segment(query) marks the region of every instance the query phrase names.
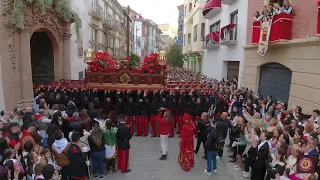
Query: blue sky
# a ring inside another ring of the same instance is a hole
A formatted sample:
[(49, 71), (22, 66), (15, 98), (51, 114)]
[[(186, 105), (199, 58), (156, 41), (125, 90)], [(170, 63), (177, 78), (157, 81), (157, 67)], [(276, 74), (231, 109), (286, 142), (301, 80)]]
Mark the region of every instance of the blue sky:
[(145, 18), (153, 20), (156, 24), (170, 23), (176, 26), (177, 28), (178, 12), (177, 6), (183, 4), (185, 0), (118, 0), (118, 2), (122, 5), (130, 5), (131, 8), (142, 15)]

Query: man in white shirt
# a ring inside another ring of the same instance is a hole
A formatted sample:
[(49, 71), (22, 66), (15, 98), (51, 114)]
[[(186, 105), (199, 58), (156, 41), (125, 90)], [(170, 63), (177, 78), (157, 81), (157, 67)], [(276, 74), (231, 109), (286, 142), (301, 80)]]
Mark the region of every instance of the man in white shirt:
[(316, 124), (317, 122), (320, 118), (320, 112), (317, 108), (316, 110), (313, 110), (312, 118), (313, 117), (315, 121)]

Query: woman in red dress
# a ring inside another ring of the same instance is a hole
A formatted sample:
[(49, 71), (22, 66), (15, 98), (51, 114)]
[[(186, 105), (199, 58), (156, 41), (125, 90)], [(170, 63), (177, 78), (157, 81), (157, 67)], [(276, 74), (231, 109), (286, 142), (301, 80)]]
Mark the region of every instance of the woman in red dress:
[(178, 160), (183, 170), (184, 169), (186, 171), (190, 171), (190, 170), (194, 165), (194, 135), (196, 134), (196, 130), (195, 126), (192, 121), (192, 117), (189, 114), (185, 113), (183, 119), (183, 126), (181, 127), (180, 134), (180, 142), (179, 147), (180, 145), (180, 151), (179, 155)]

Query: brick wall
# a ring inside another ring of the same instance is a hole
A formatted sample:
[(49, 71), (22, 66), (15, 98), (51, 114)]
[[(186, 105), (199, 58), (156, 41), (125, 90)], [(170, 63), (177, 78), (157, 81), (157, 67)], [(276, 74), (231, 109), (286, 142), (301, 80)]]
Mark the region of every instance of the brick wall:
[[(293, 16), (292, 39), (296, 39), (310, 37), (315, 37), (316, 35), (317, 23), (317, 15), (318, 11), (317, 2), (319, 0), (290, 0), (292, 1), (293, 9)], [(264, 0), (249, 0), (248, 6), (248, 10), (247, 39), (247, 44), (251, 44), (252, 32), (252, 28), (253, 18), (254, 12), (258, 10), (261, 11), (262, 7), (264, 4)]]

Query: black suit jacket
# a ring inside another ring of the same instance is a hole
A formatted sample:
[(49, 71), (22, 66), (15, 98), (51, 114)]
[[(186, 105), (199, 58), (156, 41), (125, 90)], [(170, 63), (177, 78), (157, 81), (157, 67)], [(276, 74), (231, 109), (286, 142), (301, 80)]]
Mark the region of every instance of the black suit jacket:
[(256, 148), (258, 151), (256, 160), (254, 164), (254, 167), (259, 168), (265, 168), (265, 163), (269, 158), (269, 146), (268, 142), (265, 142), (259, 150), (258, 149), (258, 145)]
[(125, 124), (121, 123), (117, 125), (118, 130), (117, 131), (117, 145), (120, 150), (126, 150), (130, 149), (130, 144), (129, 142), (132, 137), (131, 132), (130, 134), (130, 130)]

